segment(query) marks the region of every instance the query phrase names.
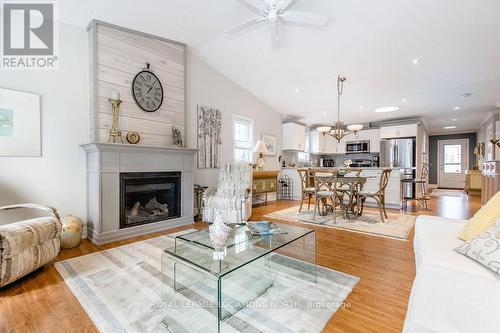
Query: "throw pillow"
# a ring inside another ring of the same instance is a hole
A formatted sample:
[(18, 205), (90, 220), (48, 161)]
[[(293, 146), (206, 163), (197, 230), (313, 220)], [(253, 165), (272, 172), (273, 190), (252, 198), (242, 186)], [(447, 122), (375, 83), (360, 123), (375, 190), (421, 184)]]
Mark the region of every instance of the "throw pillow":
[(461, 232), (458, 237), (460, 239), (466, 241), (470, 240), (476, 236), (482, 233), (495, 224), (496, 219), (500, 217), (500, 190), (483, 206), (480, 209), (471, 219), (469, 219)]
[(455, 251), (468, 257), (480, 263), (496, 273), (500, 275), (500, 220), (498, 220), (497, 224), (478, 236), (454, 249)]

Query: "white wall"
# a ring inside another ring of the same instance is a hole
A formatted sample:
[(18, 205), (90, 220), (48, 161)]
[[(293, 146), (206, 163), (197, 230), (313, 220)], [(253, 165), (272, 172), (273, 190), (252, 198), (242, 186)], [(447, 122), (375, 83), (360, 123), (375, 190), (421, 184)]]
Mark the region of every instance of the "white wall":
[(86, 217), (86, 165), (85, 154), (78, 144), (88, 141), (88, 113), (89, 101), (87, 32), (83, 29), (64, 24), (60, 25), (60, 44), (59, 69), (54, 71), (14, 71), (0, 70), (0, 87), (41, 94), (41, 113), (42, 157), (0, 157), (0, 205), (28, 202), (44, 203), (56, 207), (62, 215), (70, 214)]
[[(187, 73), (187, 146), (193, 148), (197, 148), (196, 127), (196, 120), (197, 105), (208, 106), (221, 110), (222, 114), (222, 157), (224, 163), (231, 163), (233, 159), (233, 146), (232, 119), (235, 114), (244, 116), (254, 120), (254, 142), (260, 139), (262, 133), (271, 134), (277, 136), (277, 156), (265, 157), (265, 170), (279, 170), (278, 156), (281, 150), (282, 129), (281, 124), (281, 117), (278, 113), (208, 65), (192, 53), (188, 52), (187, 62), (188, 66)], [(218, 169), (196, 169), (195, 182), (203, 185), (216, 186), (218, 177)]]
[[(0, 206), (24, 202), (42, 203), (56, 207), (62, 215), (72, 214), (86, 219), (86, 164), (85, 153), (79, 145), (88, 142), (89, 112), (88, 38), (85, 29), (61, 23), (60, 30), (60, 66), (58, 71), (8, 71), (0, 70), (0, 87), (41, 94), (42, 157), (0, 157)], [(278, 153), (281, 148), (281, 120), (280, 115), (193, 55), (188, 55), (188, 88), (187, 146), (196, 147), (196, 104), (216, 107), (222, 111), (223, 121), (223, 162), (232, 162), (232, 114), (238, 114), (252, 118), (255, 122), (254, 140), (260, 138), (262, 133), (275, 134), (278, 138)], [(195, 174), (195, 182), (210, 185), (216, 185), (218, 170), (198, 170)], [(278, 169), (278, 156), (266, 158), (266, 169)], [(5, 221), (3, 212), (0, 216), (0, 224)]]

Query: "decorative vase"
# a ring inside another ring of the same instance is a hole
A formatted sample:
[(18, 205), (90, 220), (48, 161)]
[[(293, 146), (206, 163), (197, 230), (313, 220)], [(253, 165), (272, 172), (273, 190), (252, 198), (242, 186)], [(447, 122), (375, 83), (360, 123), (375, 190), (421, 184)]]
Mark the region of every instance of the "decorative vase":
[(225, 246), (228, 238), (232, 230), (232, 229), (225, 224), (220, 213), (216, 217), (214, 222), (209, 228), (209, 234), (212, 244), (217, 251), (221, 251)]
[(69, 215), (61, 219), (62, 227), (62, 231), (60, 239), (61, 239), (61, 247), (65, 249), (75, 247), (79, 245), (80, 243), (82, 232), (83, 224), (82, 220), (78, 217)]

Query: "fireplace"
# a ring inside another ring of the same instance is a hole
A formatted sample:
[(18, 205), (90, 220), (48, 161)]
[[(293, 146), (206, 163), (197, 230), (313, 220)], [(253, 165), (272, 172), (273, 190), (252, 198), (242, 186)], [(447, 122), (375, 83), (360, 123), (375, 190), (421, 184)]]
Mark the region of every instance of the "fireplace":
[(173, 219), (181, 217), (181, 172), (142, 172), (138, 173), (120, 173), (120, 229), (129, 227)]

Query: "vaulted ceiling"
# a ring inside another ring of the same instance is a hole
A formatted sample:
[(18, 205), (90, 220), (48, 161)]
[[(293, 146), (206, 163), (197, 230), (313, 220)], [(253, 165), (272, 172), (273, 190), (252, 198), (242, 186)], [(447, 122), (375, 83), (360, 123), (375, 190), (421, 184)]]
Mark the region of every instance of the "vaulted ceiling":
[[(192, 51), (216, 69), (282, 114), (295, 117), (308, 124), (330, 123), (336, 118), (336, 76), (341, 74), (347, 77), (341, 114), (344, 121), (350, 123), (377, 121), (405, 117), (424, 117), (431, 134), (444, 133), (443, 126), (456, 125), (454, 132), (475, 131), (488, 112), (500, 110), (495, 104), (500, 98), (500, 0), (381, 0), (377, 1), (355, 0), (295, 0), (292, 9), (322, 12), (329, 15), (329, 23), (322, 29), (312, 29), (290, 24), (283, 25), (280, 30), (281, 42), (279, 47), (271, 47), (269, 28), (265, 24), (258, 25), (230, 40), (222, 34), (225, 29), (257, 15), (243, 0), (63, 0), (59, 4), (60, 19), (69, 23), (84, 26), (94, 18), (187, 43)], [(400, 111), (389, 114), (374, 113), (374, 108), (393, 105), (402, 107)], [(472, 94), (467, 99), (460, 96), (466, 93)]]

